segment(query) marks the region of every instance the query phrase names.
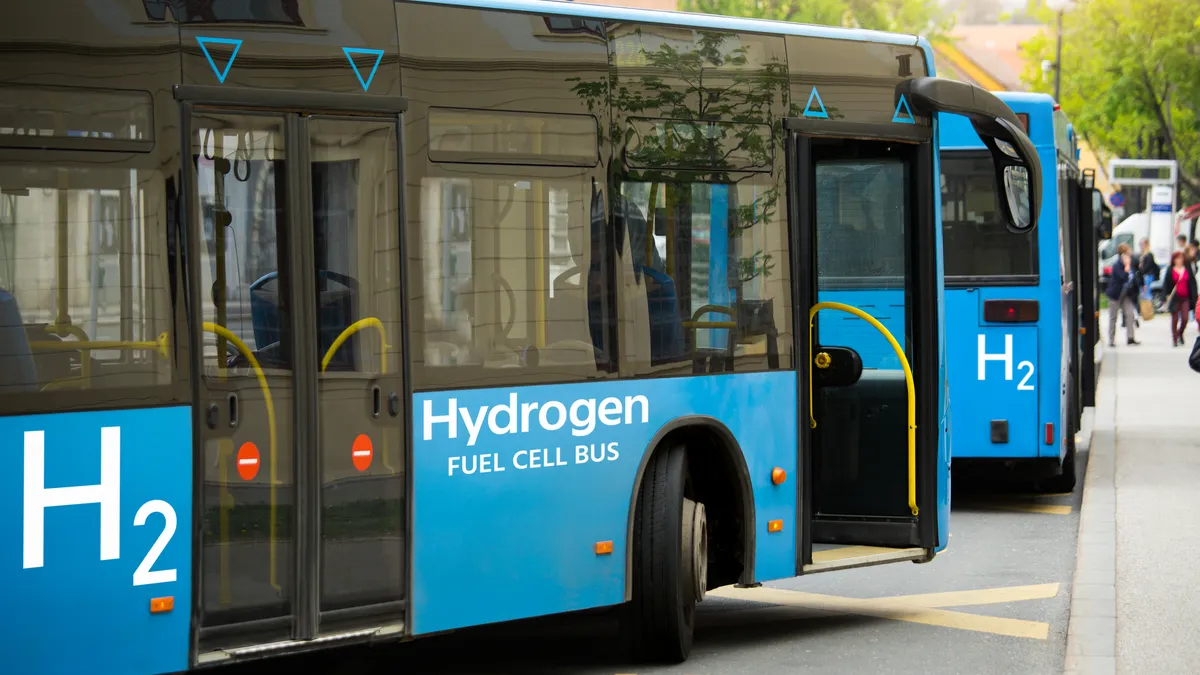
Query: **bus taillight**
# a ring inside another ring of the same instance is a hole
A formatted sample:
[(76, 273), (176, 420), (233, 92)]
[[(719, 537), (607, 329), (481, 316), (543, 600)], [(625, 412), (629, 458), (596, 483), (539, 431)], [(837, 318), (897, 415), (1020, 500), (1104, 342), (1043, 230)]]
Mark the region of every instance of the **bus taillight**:
[(984, 320), (988, 322), (1019, 323), (1037, 322), (1039, 315), (1039, 306), (1037, 300), (986, 300), (984, 304)]

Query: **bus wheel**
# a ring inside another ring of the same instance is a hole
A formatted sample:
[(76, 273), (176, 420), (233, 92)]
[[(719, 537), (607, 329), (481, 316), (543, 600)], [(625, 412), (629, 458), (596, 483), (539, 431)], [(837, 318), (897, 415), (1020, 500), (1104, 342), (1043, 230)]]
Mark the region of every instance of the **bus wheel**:
[(696, 605), (704, 596), (706, 589), (708, 542), (707, 523), (704, 505), (690, 498), (693, 494), (688, 476), (686, 451), (682, 445), (674, 445), (654, 455), (646, 469), (638, 499), (633, 532), (633, 585), (632, 600), (624, 630), (636, 659), (680, 663), (688, 658), (693, 640)]

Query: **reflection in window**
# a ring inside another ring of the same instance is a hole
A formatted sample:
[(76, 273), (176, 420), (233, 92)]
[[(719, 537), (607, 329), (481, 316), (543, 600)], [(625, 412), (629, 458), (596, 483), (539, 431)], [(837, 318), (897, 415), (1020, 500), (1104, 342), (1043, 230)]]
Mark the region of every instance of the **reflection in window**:
[(905, 184), (907, 167), (899, 160), (866, 161), (850, 160), (830, 160), (817, 162), (816, 183), (819, 281), (822, 288), (843, 283), (860, 284), (866, 280), (872, 288), (903, 287), (906, 270), (905, 230), (907, 217)]
[(128, 389), (164, 385), (170, 382), (171, 361), (160, 353), (158, 340), (172, 328), (166, 257), (164, 185), (158, 172), (123, 168), (75, 168), (24, 164), (0, 166), (0, 394), (66, 390)]
[(786, 258), (783, 254), (783, 229), (773, 191), (754, 184), (665, 183), (629, 182), (622, 185), (617, 235), (629, 246), (625, 264), (631, 265), (635, 288), (629, 289), (623, 305), (637, 327), (625, 348), (637, 363), (637, 371), (668, 374), (742, 371), (779, 367), (779, 327), (788, 325)]
[[(280, 277), (279, 252), (283, 244), (278, 238), (286, 225), (285, 214), (283, 135), (279, 120), (268, 118), (246, 118), (246, 129), (198, 128), (196, 137), (197, 171), (201, 232), (202, 320), (227, 327), (251, 350), (262, 367), (290, 369), (286, 288)], [(247, 357), (218, 335), (204, 330), (204, 358), (207, 366), (248, 367)]]
[(422, 270), (417, 307), (423, 306), (420, 351), (413, 359), (426, 370), (416, 372), (417, 386), (468, 386), (517, 381), (558, 381), (594, 377), (607, 370), (609, 360), (605, 292), (603, 197), (583, 171), (572, 179), (557, 172), (555, 178), (470, 175), (456, 178), (424, 178), (420, 193), (420, 239), (413, 252)]
[(994, 168), (990, 157), (985, 154), (965, 154), (946, 151), (941, 158), (941, 189), (943, 232), (944, 272), (949, 282), (951, 277), (1006, 277), (1037, 274), (1036, 235), (1032, 233), (1014, 235), (1007, 230), (1001, 213)]

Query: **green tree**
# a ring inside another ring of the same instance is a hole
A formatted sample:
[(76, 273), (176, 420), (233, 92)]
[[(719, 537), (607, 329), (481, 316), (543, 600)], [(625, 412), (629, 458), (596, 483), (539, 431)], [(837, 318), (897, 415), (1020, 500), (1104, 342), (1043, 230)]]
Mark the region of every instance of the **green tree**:
[[(1080, 135), (1090, 145), (1108, 156), (1175, 159), (1179, 164), (1181, 196), (1185, 203), (1200, 199), (1200, 30), (1200, 0), (1082, 0), (1064, 15), (1060, 103)], [(1053, 76), (1043, 76), (1042, 62), (1055, 60), (1056, 38), (1054, 26), (1049, 26), (1023, 46), (1026, 63), (1023, 79), (1031, 89), (1053, 94)], [(1030, 11), (1046, 19), (1054, 16), (1033, 2)]]
[(825, 25), (851, 27), (922, 35), (932, 40), (942, 38), (954, 27), (954, 13), (943, 7), (938, 0), (678, 0), (678, 8), (684, 11)]

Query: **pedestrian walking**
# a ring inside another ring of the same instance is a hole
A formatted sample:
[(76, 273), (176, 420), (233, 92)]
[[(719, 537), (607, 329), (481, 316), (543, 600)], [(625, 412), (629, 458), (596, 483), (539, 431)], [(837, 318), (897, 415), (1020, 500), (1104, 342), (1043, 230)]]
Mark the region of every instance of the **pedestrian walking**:
[(1117, 264), (1113, 265), (1105, 293), (1109, 300), (1109, 322), (1108, 331), (1110, 347), (1115, 346), (1115, 339), (1118, 314), (1123, 317), (1128, 346), (1141, 344), (1135, 338), (1136, 317), (1135, 312), (1135, 302), (1138, 296), (1137, 274), (1128, 244), (1122, 243), (1118, 248), (1120, 258)]
[(1196, 308), (1197, 296), (1197, 283), (1195, 275), (1186, 263), (1184, 251), (1175, 251), (1171, 258), (1171, 267), (1167, 270), (1163, 280), (1163, 292), (1167, 293), (1166, 306), (1171, 315), (1173, 346), (1182, 346), (1189, 315)]

